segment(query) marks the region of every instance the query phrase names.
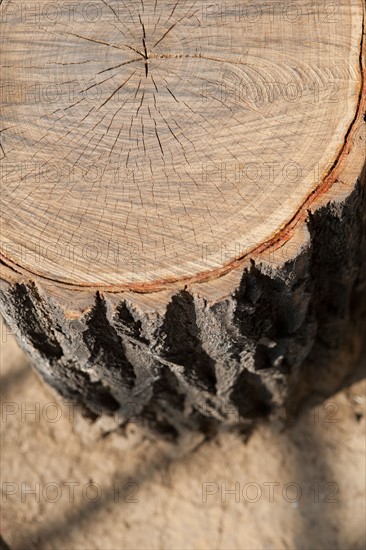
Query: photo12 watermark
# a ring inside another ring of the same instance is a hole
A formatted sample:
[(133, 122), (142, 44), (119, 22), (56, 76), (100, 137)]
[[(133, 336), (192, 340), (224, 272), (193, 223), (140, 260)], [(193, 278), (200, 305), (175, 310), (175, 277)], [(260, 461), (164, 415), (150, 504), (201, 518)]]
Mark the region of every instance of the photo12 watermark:
[(108, 499), (116, 503), (134, 504), (139, 503), (138, 492), (139, 494), (139, 485), (136, 481), (116, 482), (109, 487), (105, 487), (98, 483), (91, 481), (87, 483), (66, 480), (61, 482), (50, 481), (46, 483), (37, 482), (31, 483), (25, 481), (21, 482), (6, 481), (2, 482), (1, 490), (2, 492), (2, 503), (5, 504), (16, 499), (22, 503), (28, 503), (32, 501), (38, 503), (42, 502), (53, 503), (61, 501), (72, 503), (79, 500), (89, 503), (94, 503)]
[(275, 481), (267, 481), (260, 483), (252, 481), (243, 483), (238, 481), (231, 483), (224, 481), (218, 482), (208, 481), (202, 483), (202, 502), (206, 503), (214, 501), (224, 503), (228, 502), (243, 503), (257, 503), (261, 501), (266, 501), (270, 503), (274, 503), (282, 501), (292, 504), (296, 504), (309, 497), (313, 503), (335, 504), (339, 503), (339, 488), (336, 482), (327, 482), (321, 483), (317, 481), (306, 485), (291, 481), (285, 484)]

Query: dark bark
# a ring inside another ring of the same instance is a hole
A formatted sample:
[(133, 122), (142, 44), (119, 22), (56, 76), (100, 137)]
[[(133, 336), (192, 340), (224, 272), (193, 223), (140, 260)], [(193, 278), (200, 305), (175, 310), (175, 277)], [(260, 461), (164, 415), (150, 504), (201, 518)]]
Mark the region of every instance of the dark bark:
[(118, 412), (122, 426), (132, 415), (164, 436), (176, 437), (185, 428), (213, 433), (221, 426), (245, 426), (270, 413), (276, 415), (286, 407), (294, 411), (307, 395), (328, 396), (345, 384), (357, 362), (365, 364), (366, 304), (366, 208), (365, 175), (364, 170), (353, 192), (343, 204), (329, 204), (309, 215), (310, 244), (297, 258), (286, 263), (281, 269), (269, 271), (254, 263), (244, 271), (238, 289), (221, 300), (209, 303), (199, 295), (199, 283), (177, 290), (166, 305), (165, 312), (147, 313), (132, 303), (130, 295), (96, 292), (88, 310), (73, 319), (65, 314), (64, 305), (33, 282), (3, 283), (0, 293), (1, 309), (6, 321), (44, 379), (65, 396), (83, 405), (95, 415)]

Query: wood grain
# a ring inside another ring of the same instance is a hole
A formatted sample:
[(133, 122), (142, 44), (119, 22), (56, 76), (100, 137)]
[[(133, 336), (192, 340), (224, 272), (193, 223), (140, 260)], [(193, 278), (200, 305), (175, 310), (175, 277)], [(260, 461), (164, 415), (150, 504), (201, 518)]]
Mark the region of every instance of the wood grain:
[(264, 243), (281, 238), (290, 223), (316, 191), (321, 193), (325, 180), (340, 160), (347, 136), (359, 111), (362, 82), (360, 47), (362, 41), (363, 1), (342, 0), (334, 5), (326, 2), (311, 10), (306, 0), (298, 0), (291, 9), (286, 5), (269, 10), (268, 3), (213, 3), (192, 1), (124, 3), (102, 1), (72, 9), (43, 1), (27, 7), (4, 1), (2, 30), (3, 126), (2, 248), (4, 255), (33, 274), (70, 284), (138, 289), (177, 280), (196, 280), (218, 275)]
[(120, 411), (122, 425), (132, 410), (160, 433), (175, 435), (187, 427), (209, 433), (222, 423), (242, 425), (270, 412), (293, 406), (310, 392), (335, 392), (365, 353), (362, 346), (366, 315), (365, 49), (364, 2), (357, 0), (311, 4), (304, 0), (290, 3), (242, 2), (209, 3), (184, 0), (174, 2), (111, 0), (90, 3), (15, 3), (5, 0), (1, 5), (1, 67), (2, 74), (0, 304), (5, 319), (43, 377), (61, 393), (79, 401), (95, 413)]

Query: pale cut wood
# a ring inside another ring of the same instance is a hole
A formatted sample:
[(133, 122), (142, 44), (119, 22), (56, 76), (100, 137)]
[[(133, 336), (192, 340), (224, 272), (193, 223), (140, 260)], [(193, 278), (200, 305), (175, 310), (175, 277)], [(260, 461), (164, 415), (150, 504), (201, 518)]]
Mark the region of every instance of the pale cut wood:
[[(311, 366), (316, 362), (325, 369), (365, 314), (365, 130), (364, 3), (358, 0), (312, 5), (302, 0), (291, 3), (209, 2), (103, 1), (86, 4), (38, 2), (33, 6), (5, 1), (1, 5), (2, 126), (1, 141), (1, 301), (3, 314), (45, 378), (62, 393), (74, 397), (96, 412), (119, 410), (125, 421), (131, 408), (159, 430), (178, 430), (185, 425), (206, 430), (220, 422), (237, 423), (295, 401), (320, 383)], [(328, 392), (344, 378), (353, 362), (326, 375)]]

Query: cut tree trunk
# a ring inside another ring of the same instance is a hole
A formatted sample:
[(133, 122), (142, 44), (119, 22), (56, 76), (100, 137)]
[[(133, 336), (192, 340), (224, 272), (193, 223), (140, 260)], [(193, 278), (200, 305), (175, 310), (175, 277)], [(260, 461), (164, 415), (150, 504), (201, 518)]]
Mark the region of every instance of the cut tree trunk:
[(122, 425), (133, 414), (162, 433), (175, 434), (185, 427), (209, 431), (220, 425), (242, 424), (291, 406), (315, 392), (325, 395), (341, 385), (362, 356), (362, 330), (366, 331), (365, 65), (364, 4), (362, 0), (342, 0), (311, 5), (307, 0), (274, 4), (228, 1), (224, 3), (144, 0), (140, 2), (108, 0), (87, 4), (38, 2), (32, 6), (4, 0), (1, 5), (2, 98), (1, 169), (1, 305), (3, 316), (45, 380), (64, 395), (86, 406), (94, 414), (117, 412)]

